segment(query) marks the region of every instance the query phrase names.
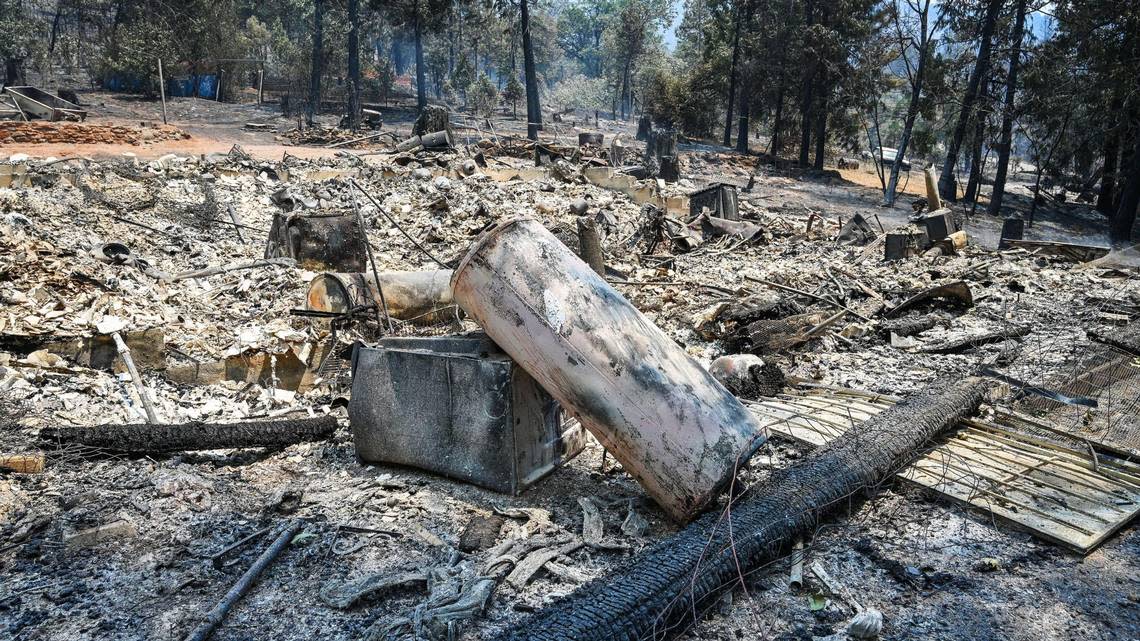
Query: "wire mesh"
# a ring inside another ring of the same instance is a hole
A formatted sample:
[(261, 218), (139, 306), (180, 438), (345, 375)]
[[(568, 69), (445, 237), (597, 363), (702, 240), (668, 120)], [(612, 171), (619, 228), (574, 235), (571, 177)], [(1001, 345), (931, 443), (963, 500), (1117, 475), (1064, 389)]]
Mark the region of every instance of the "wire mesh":
[(1140, 358), (1111, 347), (1094, 343), (1064, 366), (1053, 370), (1044, 375), (1040, 386), (1060, 393), (1071, 398), (1091, 398), (1097, 400), (1097, 407), (1093, 408), (1065, 403), (1038, 395), (1025, 394), (1013, 402), (1012, 407), (1015, 411), (1038, 419), (1055, 429), (1049, 430), (1024, 423), (1022, 429), (1055, 440), (1060, 436), (1055, 430), (1084, 441), (1092, 441), (1129, 454), (1140, 455)]

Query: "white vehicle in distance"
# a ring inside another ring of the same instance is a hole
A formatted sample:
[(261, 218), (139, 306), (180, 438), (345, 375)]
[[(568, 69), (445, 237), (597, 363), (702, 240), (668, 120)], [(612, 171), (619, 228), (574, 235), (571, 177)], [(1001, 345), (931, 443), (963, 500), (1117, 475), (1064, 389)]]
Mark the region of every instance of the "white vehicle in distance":
[[(897, 149), (886, 147), (879, 147), (879, 156), (881, 161), (884, 166), (892, 166), (894, 163), (897, 156)], [(911, 164), (909, 160), (904, 159), (901, 165), (901, 170), (909, 172), (911, 169)]]

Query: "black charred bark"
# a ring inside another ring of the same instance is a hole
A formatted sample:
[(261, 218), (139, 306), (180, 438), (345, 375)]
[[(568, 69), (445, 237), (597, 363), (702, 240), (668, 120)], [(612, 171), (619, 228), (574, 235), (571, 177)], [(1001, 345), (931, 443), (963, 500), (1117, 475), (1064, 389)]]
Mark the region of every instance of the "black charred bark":
[(49, 445), (81, 445), (108, 451), (134, 453), (155, 453), (202, 450), (284, 446), (296, 443), (325, 440), (331, 437), (337, 427), (336, 419), (332, 415), (313, 419), (263, 421), (225, 424), (196, 422), (181, 424), (111, 424), (88, 427), (68, 426), (46, 428), (40, 432), (40, 440)]

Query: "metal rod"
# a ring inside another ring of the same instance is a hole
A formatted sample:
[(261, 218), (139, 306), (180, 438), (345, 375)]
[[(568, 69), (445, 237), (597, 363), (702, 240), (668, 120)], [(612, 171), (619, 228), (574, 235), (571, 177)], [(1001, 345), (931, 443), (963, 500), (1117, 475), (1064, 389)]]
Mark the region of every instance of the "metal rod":
[(160, 85), (160, 93), (162, 104), (163, 123), (168, 125), (167, 114), (167, 110), (165, 94), (165, 89), (163, 67), (161, 57), (158, 60), (158, 70)]
[[(379, 277), (379, 273), (377, 269), (361, 211), (354, 191), (350, 190), (350, 194), (353, 207), (361, 233), (364, 237), (366, 252), (375, 281), (380, 300), (379, 306), (382, 311), (389, 332), (394, 332), (394, 327), (388, 309), (382, 284)], [(377, 310), (377, 322), (380, 323), (380, 310)]]
[(354, 178), (350, 178), (349, 182), (369, 200), (388, 221), (422, 252), (438, 265), (444, 268), (450, 268), (446, 264), (441, 261), (425, 248), (397, 223), (393, 217), (366, 191), (359, 184)]
[(205, 620), (186, 637), (184, 641), (203, 641), (211, 636), (214, 630), (224, 619), (232, 607), (241, 599), (261, 573), (276, 559), (300, 529), (302, 525), (301, 521), (291, 521), (280, 533), (274, 542), (261, 555), (215, 607), (206, 615)]

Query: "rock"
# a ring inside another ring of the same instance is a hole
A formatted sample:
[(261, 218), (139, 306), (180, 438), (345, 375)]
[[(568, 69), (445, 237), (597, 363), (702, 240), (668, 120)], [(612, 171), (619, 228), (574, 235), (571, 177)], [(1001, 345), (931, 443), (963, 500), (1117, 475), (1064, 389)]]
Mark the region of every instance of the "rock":
[(91, 547), (109, 541), (135, 537), (138, 533), (137, 528), (133, 523), (121, 519), (110, 523), (72, 533), (63, 537), (63, 543), (69, 547), (78, 548)]
[(588, 209), (588, 203), (582, 198), (578, 198), (570, 203), (570, 212), (578, 216), (585, 215)]
[(434, 179), (433, 184), (434, 188), (439, 191), (449, 191), (452, 186), (450, 179), (444, 176), (439, 176)]
[(785, 385), (784, 375), (778, 367), (752, 354), (737, 354), (723, 356), (715, 360), (709, 368), (710, 373), (734, 395), (744, 398), (755, 398), (759, 396), (775, 396)]
[(429, 180), (433, 177), (431, 171), (425, 168), (421, 167), (413, 170), (412, 175), (413, 179), (420, 180)]
[(848, 625), (847, 630), (847, 635), (853, 639), (873, 639), (878, 637), (882, 631), (883, 623), (883, 617), (880, 611), (873, 609), (867, 609), (854, 616)]

